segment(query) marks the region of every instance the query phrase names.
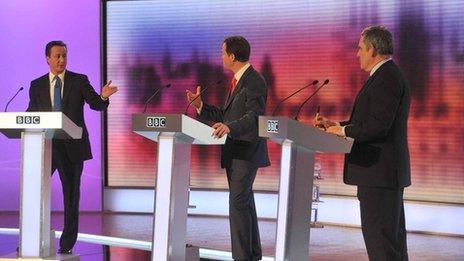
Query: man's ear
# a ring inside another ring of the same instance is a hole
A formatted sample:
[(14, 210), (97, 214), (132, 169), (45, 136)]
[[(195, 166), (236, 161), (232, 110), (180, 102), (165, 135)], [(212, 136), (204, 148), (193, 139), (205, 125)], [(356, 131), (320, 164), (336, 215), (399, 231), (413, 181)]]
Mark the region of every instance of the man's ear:
[(237, 60), (234, 54), (231, 54), (232, 58), (232, 61), (235, 61), (233, 62), (237, 61)]
[(370, 49), (372, 49), (372, 57), (376, 57), (378, 54), (375, 48), (371, 43), (370, 45)]

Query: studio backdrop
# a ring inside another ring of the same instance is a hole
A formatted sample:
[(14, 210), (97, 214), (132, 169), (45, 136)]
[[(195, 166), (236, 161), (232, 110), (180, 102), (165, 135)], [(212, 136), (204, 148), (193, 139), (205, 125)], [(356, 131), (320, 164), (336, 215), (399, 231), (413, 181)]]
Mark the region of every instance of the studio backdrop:
[[(404, 1), (400, 0), (370, 1), (309, 1), (305, 0), (283, 1), (244, 1), (177, 0), (173, 1), (107, 1), (105, 7), (106, 20), (104, 25), (106, 76), (119, 84), (121, 90), (112, 99), (107, 118), (107, 185), (114, 187), (150, 187), (154, 186), (156, 163), (156, 144), (131, 132), (131, 114), (142, 112), (145, 101), (156, 89), (167, 84), (172, 84), (148, 104), (148, 113), (182, 113), (187, 105), (185, 89), (194, 90), (197, 84), (204, 86), (222, 79), (223, 85), (211, 87), (202, 97), (207, 103), (223, 105), (227, 94), (227, 85), (233, 75), (223, 69), (221, 58), (221, 43), (229, 35), (243, 35), (252, 45), (250, 62), (265, 78), (269, 88), (267, 113), (271, 112), (279, 100), (312, 81), (330, 79), (330, 83), (315, 96), (303, 109), (299, 120), (309, 125), (319, 104), (322, 116), (343, 120), (349, 117), (355, 96), (369, 75), (360, 69), (356, 56), (358, 39), (363, 28), (370, 25), (383, 24), (393, 32), (395, 49), (393, 59), (402, 68), (410, 82), (413, 99), (409, 121), (409, 143), (412, 171), (412, 187), (405, 192), (408, 199), (428, 201), (464, 203), (464, 133), (463, 73), (464, 69), (463, 1)], [(219, 147), (192, 146), (191, 187), (206, 189), (223, 189), (228, 187), (224, 172), (219, 165)], [(324, 179), (320, 182), (323, 194), (355, 195), (355, 188), (342, 183), (343, 155), (323, 155), (316, 158)], [(269, 142), (272, 166), (259, 170), (254, 186), (255, 190), (276, 191), (278, 187), (280, 164), (280, 146)], [(293, 117), (300, 103), (316, 89), (309, 88), (283, 104), (277, 114)], [(188, 115), (195, 117), (195, 110), (191, 107)]]

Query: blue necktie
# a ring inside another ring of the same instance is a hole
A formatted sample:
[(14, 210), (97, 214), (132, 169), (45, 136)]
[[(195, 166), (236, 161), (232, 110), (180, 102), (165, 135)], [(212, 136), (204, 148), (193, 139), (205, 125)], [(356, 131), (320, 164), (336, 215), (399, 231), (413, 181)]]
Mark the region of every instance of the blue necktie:
[(61, 111), (61, 92), (62, 86), (61, 79), (57, 76), (55, 76), (54, 96), (54, 107), (53, 105), (54, 111)]

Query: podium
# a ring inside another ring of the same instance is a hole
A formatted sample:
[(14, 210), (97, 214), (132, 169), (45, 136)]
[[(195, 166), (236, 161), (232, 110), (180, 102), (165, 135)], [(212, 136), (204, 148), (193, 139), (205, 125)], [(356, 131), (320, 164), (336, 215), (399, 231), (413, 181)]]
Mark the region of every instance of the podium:
[(325, 132), (287, 117), (283, 117), (259, 116), (259, 136), (267, 138), (274, 142), (281, 144), (281, 165), (279, 187), (277, 221), (275, 260), (279, 261), (290, 260), (308, 260), (310, 229), (311, 207), (312, 203), (314, 167), (315, 153), (349, 153), (353, 143), (353, 139), (339, 137)]
[(60, 112), (7, 112), (5, 113), (0, 113), (0, 132), (10, 139), (21, 139), (21, 166), (20, 189), (20, 243), (18, 256), (22, 258), (49, 259), (54, 259), (54, 236), (51, 232), (50, 227), (50, 186), (51, 170), (52, 148), (52, 139), (80, 139), (82, 134), (82, 128), (74, 124), (67, 116)]
[(191, 148), (191, 144), (210, 145), (220, 145), (225, 143), (226, 135), (219, 139), (211, 137), (213, 129), (207, 125), (185, 115), (181, 114), (133, 114), (132, 119), (132, 128), (135, 133), (158, 143), (157, 172), (156, 182), (152, 246), (152, 260), (160, 261), (199, 260), (197, 252), (197, 257), (192, 257), (186, 253), (186, 233), (189, 183)]

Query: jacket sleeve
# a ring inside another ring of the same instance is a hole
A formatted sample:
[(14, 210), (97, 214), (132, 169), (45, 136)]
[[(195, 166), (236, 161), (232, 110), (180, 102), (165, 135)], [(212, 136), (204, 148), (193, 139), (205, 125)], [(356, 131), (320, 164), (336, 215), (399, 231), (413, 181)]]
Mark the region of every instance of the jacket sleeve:
[(202, 107), (199, 115), (201, 119), (216, 122), (223, 122), (224, 114), (223, 110), (215, 106), (204, 103)]
[(393, 75), (388, 75), (376, 84), (372, 86), (372, 90), (368, 93), (368, 100), (366, 106), (368, 106), (369, 115), (364, 120), (356, 121), (352, 120), (350, 124), (346, 125), (345, 130), (346, 135), (353, 138), (359, 142), (366, 142), (385, 138), (394, 122), (400, 102), (404, 94), (404, 87), (398, 78)]
[(81, 91), (84, 99), (89, 105), (91, 109), (98, 111), (101, 111), (106, 110), (109, 105), (109, 100), (108, 98), (105, 102), (90, 84), (89, 80), (88, 80), (87, 76), (84, 75), (79, 84), (80, 84)]
[(258, 75), (254, 76), (245, 87), (246, 102), (245, 103), (245, 112), (241, 118), (226, 123), (230, 130), (231, 137), (235, 137), (240, 136), (246, 133), (258, 128), (258, 119), (259, 115), (263, 115), (265, 113), (265, 109), (267, 96), (267, 88), (265, 83), (263, 79)]

